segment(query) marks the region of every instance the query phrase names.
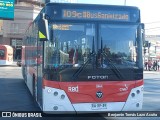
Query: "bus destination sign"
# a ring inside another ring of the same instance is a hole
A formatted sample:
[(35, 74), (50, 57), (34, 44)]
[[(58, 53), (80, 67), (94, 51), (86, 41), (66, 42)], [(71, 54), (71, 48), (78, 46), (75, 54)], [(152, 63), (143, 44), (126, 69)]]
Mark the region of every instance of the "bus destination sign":
[(14, 0), (0, 0), (0, 19), (6, 19), (13, 20), (14, 18)]
[(125, 11), (108, 11), (102, 10), (104, 11), (100, 10), (89, 10), (73, 9), (63, 9), (62, 12), (62, 18), (65, 19), (79, 19), (83, 20), (87, 19), (98, 20), (108, 20), (123, 21), (129, 21), (130, 19), (129, 12)]

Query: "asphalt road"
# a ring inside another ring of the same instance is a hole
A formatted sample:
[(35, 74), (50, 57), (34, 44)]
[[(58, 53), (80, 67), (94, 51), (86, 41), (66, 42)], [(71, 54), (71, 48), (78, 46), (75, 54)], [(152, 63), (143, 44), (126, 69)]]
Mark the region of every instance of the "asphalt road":
[(35, 104), (31, 96), (31, 95), (28, 90), (20, 73), (21, 69), (20, 67), (13, 66), (3, 67), (5, 66), (1, 67), (0, 68), (0, 86), (1, 84), (0, 91), (0, 97), (1, 95), (0, 104), (0, 111), (11, 111), (9, 110), (16, 111), (40, 111), (39, 107)]
[[(22, 78), (21, 72), (21, 68), (14, 65), (12, 66), (0, 66), (0, 86), (1, 84), (0, 91), (0, 111), (36, 111), (40, 111), (39, 107), (38, 106), (34, 101), (31, 95)], [(144, 100), (143, 107), (142, 111), (160, 111), (160, 72), (153, 72), (155, 71), (150, 72), (146, 71), (148, 72), (144, 72)], [(31, 118), (34, 120), (34, 119), (39, 120), (44, 120), (48, 119), (57, 120), (78, 120), (83, 119), (100, 120), (104, 120), (108, 119), (117, 120), (121, 119), (122, 120), (159, 120), (160, 118), (154, 117), (140, 117), (132, 118), (134, 117), (124, 118), (111, 118), (105, 117), (107, 116), (103, 114), (103, 117), (97, 116), (92, 117), (88, 115), (87, 115), (84, 117), (74, 117), (70, 116), (60, 117), (40, 118)], [(10, 119), (17, 120), (22, 118), (7, 118)], [(2, 120), (5, 118), (0, 118), (0, 120)], [(27, 118), (26, 118), (24, 119), (29, 119)]]
[(145, 72), (144, 77), (144, 100), (143, 109), (141, 110), (146, 111), (159, 111), (160, 113), (160, 71), (145, 71), (144, 74)]

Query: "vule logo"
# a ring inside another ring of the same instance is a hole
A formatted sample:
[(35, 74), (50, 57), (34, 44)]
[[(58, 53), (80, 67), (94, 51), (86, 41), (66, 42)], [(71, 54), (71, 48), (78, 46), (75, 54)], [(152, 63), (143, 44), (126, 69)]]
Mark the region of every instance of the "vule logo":
[(100, 91), (99, 90), (96, 94), (97, 98), (102, 98), (103, 97), (103, 93)]
[(68, 87), (68, 91), (71, 92), (78, 92), (79, 90), (78, 91), (78, 86), (74, 87)]

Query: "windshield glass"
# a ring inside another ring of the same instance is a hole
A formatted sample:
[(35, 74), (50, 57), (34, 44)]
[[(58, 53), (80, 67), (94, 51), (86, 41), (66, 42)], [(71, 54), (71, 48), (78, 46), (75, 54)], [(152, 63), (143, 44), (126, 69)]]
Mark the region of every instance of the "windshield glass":
[[(101, 63), (102, 68), (107, 67), (107, 61), (111, 61), (109, 62), (113, 64), (118, 68), (123, 68), (134, 67), (138, 67), (137, 60), (138, 62), (138, 55), (136, 51), (137, 47), (137, 43), (136, 39), (137, 35), (136, 34), (137, 29), (137, 25), (112, 25), (104, 24), (100, 25), (100, 30), (101, 44), (99, 44), (99, 48), (103, 49), (103, 51), (105, 55), (103, 57), (103, 63)], [(102, 47), (103, 45), (103, 48)], [(100, 52), (100, 49), (99, 50)]]
[(79, 67), (86, 62), (91, 53), (92, 49), (92, 45), (95, 34), (95, 28), (94, 24), (64, 24), (60, 23), (62, 24), (53, 24), (49, 27), (51, 27), (50, 36), (50, 41), (46, 43), (46, 53), (45, 66), (51, 66), (55, 67), (58, 66), (64, 69), (64, 68), (75, 67)]
[(4, 57), (5, 53), (4, 55), (5, 51), (0, 49), (0, 57)]
[(137, 73), (141, 72), (141, 64), (142, 58), (140, 52), (143, 52), (137, 49), (141, 47), (139, 42), (142, 40), (138, 39), (137, 29), (137, 25), (121, 25), (117, 24), (115, 25), (109, 24), (75, 23), (51, 23), (50, 26), (50, 40), (45, 42), (45, 46), (44, 51), (45, 51), (44, 58), (44, 69), (46, 73), (47, 79), (63, 81), (82, 81), (91, 80), (89, 81), (98, 80), (131, 80), (143, 78), (141, 74), (140, 77)]

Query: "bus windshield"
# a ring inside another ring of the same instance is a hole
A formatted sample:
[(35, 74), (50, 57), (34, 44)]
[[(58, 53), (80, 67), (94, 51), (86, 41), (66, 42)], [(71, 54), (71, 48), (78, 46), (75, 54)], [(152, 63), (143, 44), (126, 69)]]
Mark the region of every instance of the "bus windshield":
[(5, 55), (5, 51), (0, 49), (0, 57), (4, 57)]
[[(102, 44), (99, 44), (103, 46), (103, 52), (105, 53), (105, 57), (107, 57), (110, 61), (111, 63), (116, 65), (116, 67), (121, 68), (136, 67), (140, 67), (138, 63), (137, 64), (138, 60), (137, 47), (137, 43), (138, 41), (136, 39), (137, 35), (136, 34), (137, 29), (137, 25), (113, 25), (104, 24), (100, 25), (100, 32), (101, 40)], [(106, 59), (102, 58), (104, 59), (102, 66), (104, 67), (107, 66), (107, 59), (105, 58)], [(100, 46), (99, 48), (101, 48)]]
[[(78, 79), (77, 77), (81, 75), (85, 80), (85, 76), (89, 76), (89, 71), (93, 74), (98, 74), (95, 72), (99, 72), (99, 70), (103, 70), (103, 74), (110, 73), (106, 71), (110, 69), (118, 76), (122, 76), (128, 70), (124, 71), (124, 69), (128, 69), (132, 70), (140, 68), (142, 63), (138, 63), (138, 61), (142, 61), (140, 56), (138, 57), (137, 49), (138, 45), (137, 34), (137, 29), (138, 25), (134, 25), (104, 24), (80, 23), (66, 24), (68, 23), (52, 23), (50, 26), (50, 41), (46, 41), (45, 45), (44, 68), (46, 69), (50, 68), (59, 69), (58, 74), (63, 73), (67, 75), (72, 75), (68, 78)], [(98, 31), (95, 30), (98, 29)], [(67, 79), (67, 77), (64, 78)], [(123, 78), (118, 78), (121, 79)]]
[(92, 48), (93, 40), (95, 37), (95, 25), (93, 24), (52, 24), (51, 27), (52, 27), (51, 32), (51, 38), (50, 42), (46, 43), (47, 45), (46, 51), (47, 53), (46, 57), (49, 57), (47, 58), (46, 59), (46, 65), (53, 66), (53, 65), (55, 66), (60, 65), (64, 67), (64, 66), (68, 66), (79, 67), (86, 62), (92, 51)]

